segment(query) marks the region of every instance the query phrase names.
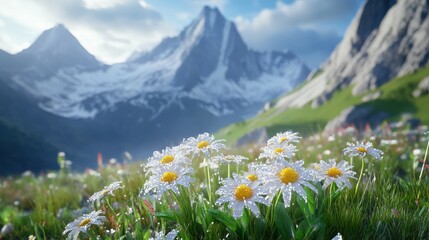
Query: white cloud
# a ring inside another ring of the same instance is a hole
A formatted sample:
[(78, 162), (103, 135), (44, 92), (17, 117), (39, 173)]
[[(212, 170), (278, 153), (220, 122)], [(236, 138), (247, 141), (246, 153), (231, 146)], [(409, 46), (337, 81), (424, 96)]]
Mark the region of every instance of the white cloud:
[(256, 15), (253, 19), (249, 19), (239, 16), (235, 19), (238, 28), (244, 39), (251, 47), (262, 50), (279, 50), (288, 49), (293, 50), (300, 57), (312, 67), (316, 67), (328, 56), (340, 39), (339, 33), (331, 29), (322, 28), (323, 23), (332, 23), (336, 21), (344, 21), (344, 18), (355, 12), (353, 12), (360, 0), (297, 0), (289, 4), (278, 1), (275, 8), (269, 9), (264, 9)]
[(145, 8), (150, 8), (151, 6), (147, 1), (141, 0), (139, 2), (142, 7)]
[(227, 5), (228, 1), (229, 0), (190, 0), (194, 3), (197, 4), (199, 8), (202, 6), (208, 5), (209, 6), (213, 6), (217, 7), (221, 10), (223, 10), (226, 5)]
[[(144, 1), (140, 0), (92, 0), (89, 7), (84, 1), (68, 0), (57, 1), (45, 0), (16, 0), (12, 1), (4, 1), (0, 10), (0, 16), (6, 24), (17, 26), (13, 29), (2, 31), (2, 35), (6, 35), (10, 38), (14, 39), (18, 32), (26, 32), (26, 36), (31, 35), (32, 42), (42, 31), (52, 27), (59, 23), (63, 23), (90, 53), (94, 54), (97, 58), (107, 63), (111, 63), (123, 61), (135, 50), (150, 50), (165, 37), (175, 34), (177, 30), (172, 26), (164, 21), (160, 14)], [(15, 53), (19, 44), (6, 44), (0, 40), (0, 49)]]
[(184, 12), (180, 12), (176, 14), (177, 19), (181, 21), (185, 21), (190, 19), (191, 17), (192, 16), (188, 13)]
[(125, 4), (129, 1), (127, 0), (83, 0), (84, 6), (89, 9), (101, 9), (110, 8), (114, 7), (118, 5)]

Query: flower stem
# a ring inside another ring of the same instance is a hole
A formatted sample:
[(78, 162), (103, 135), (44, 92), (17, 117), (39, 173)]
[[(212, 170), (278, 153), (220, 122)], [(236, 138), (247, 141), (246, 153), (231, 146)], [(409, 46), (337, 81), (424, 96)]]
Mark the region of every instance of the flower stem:
[(210, 169), (207, 165), (207, 185), (208, 189), (207, 187), (208, 192), (209, 202), (212, 203), (212, 199), (211, 182)]
[(228, 178), (230, 178), (230, 164), (228, 164), (227, 168), (228, 166)]
[(428, 142), (425, 153), (424, 159), (422, 165), (422, 167), (420, 173), (418, 183), (418, 187), (420, 184), (423, 172), (426, 162), (428, 152), (429, 146), (429, 140)]
[(364, 159), (365, 158), (361, 157), (361, 169), (358, 181), (356, 187), (355, 191), (355, 195), (357, 194), (358, 188), (360, 183), (364, 168)]

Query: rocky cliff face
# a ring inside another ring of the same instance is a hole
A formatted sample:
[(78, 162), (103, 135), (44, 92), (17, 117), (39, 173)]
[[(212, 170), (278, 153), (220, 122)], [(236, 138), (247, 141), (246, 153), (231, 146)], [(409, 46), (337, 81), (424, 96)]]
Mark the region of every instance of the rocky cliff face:
[(283, 98), (276, 105), (282, 109), (293, 107), (300, 107), (312, 101), (312, 107), (320, 105), (331, 97), (334, 91), (351, 85), (353, 94), (358, 95), (382, 85), (393, 78), (407, 74), (428, 64), (429, 60), (429, 0), (368, 0), (360, 10), (347, 31), (342, 41), (337, 47), (325, 64), (320, 69), (321, 73), (298, 91)]

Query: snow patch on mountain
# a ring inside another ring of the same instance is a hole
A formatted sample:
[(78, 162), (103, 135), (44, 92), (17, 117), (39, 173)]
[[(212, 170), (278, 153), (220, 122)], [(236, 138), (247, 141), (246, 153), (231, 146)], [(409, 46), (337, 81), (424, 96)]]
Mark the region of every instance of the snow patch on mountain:
[[(45, 75), (44, 68), (37, 65), (25, 65), (22, 72), (12, 74), (12, 85), (23, 90), (38, 99), (38, 106), (46, 111), (66, 118), (83, 119), (95, 118), (98, 114), (108, 111), (115, 111), (120, 103), (124, 103), (150, 110), (152, 120), (172, 105), (177, 105), (182, 109), (186, 109), (185, 99), (196, 101), (201, 108), (205, 109), (213, 115), (219, 117), (233, 113), (244, 108), (253, 108), (266, 102), (291, 89), (302, 81), (308, 75), (309, 69), (290, 52), (280, 52), (260, 53), (247, 48), (233, 23), (226, 20), (216, 8), (205, 7), (199, 17), (183, 30), (178, 36), (164, 39), (153, 51), (133, 55), (128, 62), (107, 66), (97, 63), (99, 67), (92, 69), (83, 68), (80, 63), (67, 62)], [(33, 62), (36, 57), (41, 58), (48, 54), (47, 62), (64, 57), (89, 61), (94, 66), (93, 58), (61, 24), (53, 29), (45, 31), (35, 44), (20, 55), (30, 56)], [(54, 52), (55, 45), (62, 45), (61, 51)], [(73, 52), (64, 52), (70, 45)]]

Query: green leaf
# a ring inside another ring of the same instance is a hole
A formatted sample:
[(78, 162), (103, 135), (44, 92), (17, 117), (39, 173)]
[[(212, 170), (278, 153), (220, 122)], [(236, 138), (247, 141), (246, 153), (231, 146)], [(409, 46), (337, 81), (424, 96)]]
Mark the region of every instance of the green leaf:
[(176, 218), (174, 213), (170, 211), (165, 211), (167, 212), (162, 212), (156, 213), (156, 217), (163, 218), (169, 220), (175, 220)]
[(312, 222), (313, 214), (309, 208), (309, 204), (303, 198), (299, 197), (296, 198), (299, 206), (307, 222), (308, 223), (310, 224)]
[(241, 223), (245, 233), (246, 231), (247, 233), (247, 229), (249, 224), (249, 217), (246, 210), (244, 210), (241, 218)]
[(295, 239), (294, 225), (291, 219), (287, 213), (285, 208), (284, 205), (280, 204), (276, 206), (275, 217), (275, 223), (277, 230), (280, 234), (281, 235), (281, 239)]
[(229, 229), (232, 231), (236, 231), (237, 227), (237, 223), (235, 219), (231, 216), (219, 210), (213, 209), (208, 209), (208, 211), (212, 216), (213, 218), (222, 223)]

